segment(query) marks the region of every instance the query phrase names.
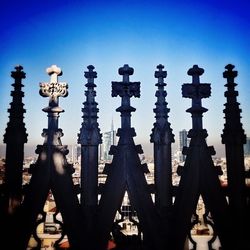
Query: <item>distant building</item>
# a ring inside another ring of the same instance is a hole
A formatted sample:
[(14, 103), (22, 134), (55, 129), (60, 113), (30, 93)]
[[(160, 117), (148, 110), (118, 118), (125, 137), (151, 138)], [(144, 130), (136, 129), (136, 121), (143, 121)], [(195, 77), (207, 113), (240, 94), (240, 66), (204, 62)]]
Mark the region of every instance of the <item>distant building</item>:
[(244, 155), (246, 156), (250, 156), (250, 137), (247, 137), (246, 142), (246, 144), (244, 146)]
[(80, 160), (81, 158), (81, 146), (77, 146), (77, 150), (76, 155), (78, 163), (79, 162), (82, 160)]
[(111, 130), (107, 132), (104, 132), (102, 136), (102, 144), (100, 146), (100, 160), (107, 161), (111, 161), (112, 159), (112, 155), (109, 155), (109, 152), (111, 145), (116, 145), (116, 131), (114, 130), (113, 119), (111, 125)]
[(187, 136), (188, 132), (184, 129), (180, 131), (179, 134), (179, 152), (180, 150), (179, 159), (180, 162), (184, 162), (185, 160), (185, 158), (186, 156), (182, 154), (183, 147), (187, 147), (189, 144), (189, 140)]
[(71, 148), (71, 152), (70, 156), (71, 156), (69, 160), (70, 162), (74, 163), (78, 161), (79, 153), (80, 151), (81, 153), (81, 147), (75, 144), (73, 145), (71, 145), (70, 148)]

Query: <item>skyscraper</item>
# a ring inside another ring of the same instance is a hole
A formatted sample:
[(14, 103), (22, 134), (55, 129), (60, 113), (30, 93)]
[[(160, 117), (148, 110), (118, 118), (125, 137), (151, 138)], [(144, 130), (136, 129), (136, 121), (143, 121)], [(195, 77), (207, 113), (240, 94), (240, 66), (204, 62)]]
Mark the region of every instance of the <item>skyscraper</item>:
[(188, 132), (184, 129), (180, 131), (179, 134), (179, 149), (180, 153), (179, 158), (180, 162), (181, 162), (185, 161), (185, 155), (182, 154), (183, 147), (187, 147), (188, 145), (189, 140), (188, 140), (187, 136)]
[(111, 145), (115, 145), (116, 143), (116, 131), (114, 130), (114, 126), (113, 121), (112, 119), (111, 126), (111, 130), (103, 133), (103, 138), (102, 136), (103, 141), (100, 148), (100, 160), (107, 161), (111, 161), (112, 159), (112, 155), (109, 155), (109, 152)]
[(246, 156), (250, 156), (250, 137), (247, 137), (246, 140), (246, 144), (244, 146), (244, 155)]

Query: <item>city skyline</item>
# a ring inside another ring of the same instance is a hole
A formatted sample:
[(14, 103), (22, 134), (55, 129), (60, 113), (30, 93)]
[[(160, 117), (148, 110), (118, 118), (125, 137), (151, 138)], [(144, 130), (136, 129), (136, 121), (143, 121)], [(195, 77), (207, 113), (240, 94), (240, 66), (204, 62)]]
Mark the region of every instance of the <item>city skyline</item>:
[(132, 1), (93, 1), (89, 2), (75, 1), (71, 3), (66, 0), (40, 3), (27, 0), (26, 4), (14, 1), (3, 3), (3, 12), (0, 29), (2, 36), (0, 43), (2, 50), (0, 57), (0, 78), (1, 82), (0, 121), (1, 145), (8, 120), (8, 112), (13, 79), (9, 76), (15, 65), (22, 64), (27, 78), (23, 80), (25, 97), (23, 101), (26, 111), (24, 119), (28, 135), (28, 143), (24, 146), (43, 144), (42, 130), (47, 127), (47, 118), (42, 109), (48, 105), (48, 99), (39, 96), (39, 83), (50, 81), (45, 69), (54, 63), (62, 69), (63, 75), (59, 78), (59, 82), (67, 82), (69, 86), (69, 97), (60, 99), (60, 106), (66, 111), (60, 115), (59, 126), (64, 132), (62, 139), (63, 145), (77, 144), (77, 135), (81, 126), (85, 86), (84, 72), (89, 64), (93, 64), (97, 73), (96, 85), (98, 108), (100, 109), (98, 122), (102, 133), (109, 131), (111, 118), (118, 129), (120, 125), (120, 115), (115, 111), (120, 105), (120, 98), (111, 98), (111, 81), (122, 81), (117, 69), (127, 63), (135, 69), (131, 81), (141, 81), (141, 98), (131, 98), (131, 105), (136, 108), (136, 112), (132, 113), (132, 125), (138, 135), (134, 138), (137, 144), (142, 144), (145, 152), (151, 152), (153, 145), (149, 143), (151, 130), (155, 121), (153, 112), (156, 100), (155, 93), (156, 91), (154, 73), (158, 64), (163, 64), (169, 75), (165, 78), (169, 113), (169, 120), (177, 143), (179, 130), (191, 128), (191, 117), (186, 111), (191, 105), (191, 101), (181, 97), (181, 84), (192, 82), (186, 71), (196, 63), (206, 71), (201, 77), (201, 82), (211, 83), (212, 93), (210, 98), (203, 100), (203, 106), (209, 110), (203, 117), (203, 124), (208, 132), (208, 145), (214, 145), (217, 152), (221, 146), (221, 134), (224, 127), (224, 116), (223, 111), (226, 100), (224, 95), (226, 80), (221, 76), (227, 63), (234, 64), (238, 73), (236, 90), (239, 91), (238, 101), (242, 110), (242, 122), (246, 135), (250, 136), (250, 123), (249, 74), (250, 60), (249, 56), (250, 32), (248, 26), (250, 18), (248, 14), (250, 4), (243, 1), (191, 1), (187, 3), (183, 1)]

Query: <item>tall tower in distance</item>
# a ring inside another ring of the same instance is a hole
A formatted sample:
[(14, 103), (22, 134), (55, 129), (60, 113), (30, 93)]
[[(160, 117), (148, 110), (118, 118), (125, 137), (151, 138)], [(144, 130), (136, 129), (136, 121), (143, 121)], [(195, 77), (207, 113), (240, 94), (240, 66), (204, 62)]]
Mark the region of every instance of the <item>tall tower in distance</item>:
[(246, 140), (246, 144), (244, 146), (244, 155), (246, 156), (250, 156), (250, 137), (247, 137)]
[(187, 130), (183, 129), (184, 130), (179, 131), (179, 152), (180, 150), (179, 160), (180, 162), (184, 162), (185, 160), (185, 158), (186, 156), (182, 154), (183, 147), (188, 147), (189, 141), (187, 135), (188, 134)]
[(112, 155), (109, 154), (110, 147), (113, 145), (116, 145), (116, 132), (114, 128), (114, 123), (112, 118), (111, 125), (111, 130), (103, 133), (103, 143), (99, 146), (101, 147), (100, 154), (100, 160), (107, 161), (111, 161), (112, 159)]

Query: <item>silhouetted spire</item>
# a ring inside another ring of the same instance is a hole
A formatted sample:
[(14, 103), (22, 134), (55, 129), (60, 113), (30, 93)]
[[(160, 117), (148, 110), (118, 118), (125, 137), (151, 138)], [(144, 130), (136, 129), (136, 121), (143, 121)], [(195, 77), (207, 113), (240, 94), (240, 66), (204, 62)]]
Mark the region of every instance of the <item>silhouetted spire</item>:
[(121, 113), (121, 128), (119, 128), (117, 134), (120, 138), (117, 146), (111, 146), (110, 153), (113, 157), (112, 164), (105, 164), (104, 172), (107, 176), (106, 182), (105, 182), (99, 204), (97, 225), (98, 229), (97, 233), (96, 246), (95, 250), (102, 250), (106, 249), (109, 237), (117, 210), (120, 208), (126, 190), (131, 203), (131, 207), (136, 210), (140, 223), (140, 229), (143, 233), (143, 240), (147, 249), (162, 249), (163, 247), (159, 233), (157, 216), (146, 179), (144, 173), (148, 171), (146, 164), (141, 164), (140, 159), (138, 155), (143, 153), (141, 145), (135, 145), (133, 138), (136, 134), (134, 128), (131, 128), (131, 112), (136, 111), (130, 104), (130, 97), (140, 97), (140, 82), (130, 82), (128, 77), (134, 73), (134, 70), (126, 64), (123, 67), (119, 68), (119, 74), (123, 76), (123, 82), (112, 82), (112, 97), (121, 96), (121, 106), (115, 110)]
[(12, 71), (11, 73), (11, 77), (15, 79), (15, 83), (12, 84), (15, 90), (11, 91), (11, 95), (13, 98), (12, 102), (10, 103), (11, 107), (7, 110), (10, 114), (9, 119), (4, 137), (4, 143), (9, 144), (9, 143), (18, 144), (23, 144), (27, 142), (27, 136), (24, 122), (23, 121), (23, 114), (27, 111), (23, 108), (24, 104), (22, 102), (22, 97), (24, 97), (24, 93), (21, 89), (25, 86), (22, 83), (22, 79), (26, 79), (26, 73), (22, 71), (23, 67), (19, 65), (15, 67), (16, 71)]
[(86, 100), (82, 109), (83, 115), (83, 121), (82, 126), (78, 135), (78, 141), (81, 145), (81, 201), (82, 213), (85, 219), (83, 227), (85, 231), (86, 238), (88, 239), (85, 245), (87, 249), (91, 249), (91, 245), (93, 244), (93, 240), (96, 211), (98, 203), (98, 146), (102, 141), (98, 122), (97, 121), (98, 118), (97, 113), (99, 110), (97, 107), (97, 102), (95, 101), (96, 91), (93, 89), (97, 86), (94, 83), (94, 78), (97, 78), (97, 74), (94, 70), (94, 66), (90, 65), (86, 68), (89, 70), (85, 72), (84, 75), (87, 80), (87, 84), (84, 85), (88, 88), (85, 92)]
[(172, 231), (173, 235), (172, 244), (173, 244), (172, 249), (183, 249), (185, 241), (190, 229), (191, 217), (195, 213), (200, 194), (201, 195), (206, 207), (211, 213), (214, 223), (214, 232), (218, 234), (223, 249), (231, 249), (231, 244), (230, 219), (228, 211), (227, 201), (223, 193), (215, 166), (214, 165), (211, 155), (215, 154), (215, 150), (212, 146), (208, 147), (206, 143), (207, 132), (202, 125), (202, 114), (208, 110), (202, 107), (201, 100), (210, 96), (211, 91), (210, 84), (206, 83), (201, 84), (199, 78), (204, 72), (204, 70), (195, 65), (190, 69), (188, 71), (188, 75), (192, 76), (192, 84), (183, 84), (182, 89), (182, 93), (183, 97), (190, 98), (192, 99), (192, 107), (186, 111), (192, 113), (192, 128), (189, 132), (188, 135), (191, 139), (189, 147), (183, 149), (183, 152), (186, 156), (185, 164), (182, 171), (178, 171), (181, 175), (181, 177), (174, 204), (173, 213), (173, 226)]
[(80, 130), (80, 134), (78, 136), (78, 142), (82, 145), (97, 145), (101, 143), (101, 136), (98, 122), (97, 121), (98, 117), (97, 114), (99, 110), (97, 107), (97, 103), (95, 100), (96, 92), (94, 89), (96, 86), (94, 82), (94, 78), (96, 78), (98, 74), (94, 71), (94, 66), (90, 65), (87, 67), (89, 71), (85, 72), (85, 74), (84, 75), (88, 82), (84, 85), (88, 88), (85, 92), (86, 100), (83, 104), (84, 104), (84, 108), (82, 108), (83, 116), (83, 121), (82, 126)]
[(194, 65), (193, 68), (188, 69), (188, 75), (192, 75), (192, 83), (190, 84), (183, 84), (182, 89), (182, 93), (183, 97), (192, 99), (192, 107), (186, 110), (188, 112), (192, 114), (192, 126), (193, 130), (200, 130), (203, 128), (202, 125), (202, 114), (208, 110), (202, 106), (201, 102), (202, 98), (207, 98), (209, 97), (211, 93), (211, 89), (210, 84), (205, 83), (201, 84), (200, 85), (200, 81), (199, 76), (203, 74), (204, 73), (204, 69), (198, 67), (198, 65)]
[(160, 64), (160, 65), (157, 66), (158, 70), (159, 71), (155, 71), (155, 78), (158, 78), (158, 83), (154, 85), (158, 87), (158, 89), (155, 95), (157, 97), (156, 108), (154, 109), (156, 121), (154, 124), (154, 128), (152, 130), (151, 138), (151, 142), (153, 142), (157, 144), (168, 144), (174, 142), (174, 136), (171, 129), (170, 124), (168, 121), (168, 114), (170, 110), (171, 109), (167, 108), (167, 104), (168, 104), (165, 99), (167, 95), (167, 93), (164, 89), (164, 87), (168, 84), (164, 83), (164, 79), (167, 75), (167, 71), (163, 71), (164, 66)]
[(242, 127), (242, 124), (240, 120), (241, 118), (241, 110), (239, 107), (240, 104), (237, 101), (238, 91), (234, 90), (237, 85), (234, 81), (234, 78), (238, 76), (238, 72), (233, 70), (235, 66), (231, 64), (227, 64), (229, 65), (225, 66), (226, 71), (224, 71), (223, 76), (223, 77), (227, 79), (227, 84), (225, 84), (225, 87), (227, 87), (227, 91), (225, 93), (225, 97), (227, 98), (227, 102), (225, 105), (224, 113), (225, 115), (225, 123), (223, 132), (222, 137), (222, 143), (224, 144), (232, 142), (236, 145), (241, 145), (241, 146), (246, 143), (246, 136)]
[(228, 64), (225, 68), (227, 70), (223, 72), (223, 77), (227, 79), (227, 84), (226, 82), (225, 87), (227, 87), (227, 91), (225, 91), (225, 96), (227, 100), (224, 111), (225, 117), (225, 123), (222, 136), (222, 142), (225, 146), (227, 167), (228, 193), (229, 199), (229, 204), (231, 211), (232, 220), (236, 228), (235, 233), (235, 238), (237, 241), (237, 245), (239, 249), (250, 249), (249, 240), (247, 244), (248, 235), (244, 229), (244, 224), (249, 222), (249, 214), (247, 215), (246, 207), (247, 203), (245, 179), (244, 150), (243, 146), (246, 142), (246, 136), (242, 127), (241, 118), (241, 110), (237, 101), (238, 91), (234, 90), (237, 85), (234, 81), (236, 76), (237, 78), (238, 72), (233, 70), (235, 65)]
[(166, 217), (169, 212), (172, 205), (172, 164), (171, 149), (171, 145), (174, 141), (174, 136), (172, 130), (168, 121), (168, 114), (170, 110), (167, 107), (167, 103), (165, 99), (168, 93), (163, 88), (168, 84), (164, 83), (164, 79), (167, 75), (167, 71), (163, 71), (164, 66), (160, 64), (157, 67), (158, 71), (155, 71), (155, 76), (158, 80), (158, 83), (155, 84), (158, 88), (155, 95), (157, 97), (156, 108), (154, 109), (156, 121), (152, 130), (151, 139), (150, 141), (154, 143), (154, 163), (155, 171), (154, 169), (155, 191), (155, 203), (158, 210), (162, 217)]
[(130, 99), (132, 96), (136, 97), (140, 97), (140, 82), (130, 82), (128, 77), (134, 73), (134, 69), (125, 64), (123, 67), (119, 68), (119, 74), (123, 76), (123, 81), (121, 82), (112, 82), (112, 97), (115, 97), (119, 95), (122, 99), (120, 107), (116, 109), (117, 112), (121, 112), (121, 128), (126, 129), (132, 128), (131, 127), (131, 112), (133, 112), (136, 110), (134, 107), (130, 106)]
[(51, 76), (49, 83), (40, 83), (40, 95), (44, 97), (49, 97), (49, 106), (43, 109), (44, 112), (48, 113), (48, 128), (43, 130), (42, 136), (46, 138), (43, 145), (38, 145), (36, 151), (39, 155), (36, 163), (30, 166), (30, 171), (32, 175), (29, 185), (29, 188), (23, 202), (23, 212), (20, 224), (18, 246), (16, 249), (21, 250), (26, 249), (31, 233), (36, 234), (36, 223), (38, 214), (42, 212), (50, 189), (55, 199), (56, 205), (62, 216), (64, 233), (66, 233), (68, 237), (70, 245), (73, 249), (80, 249), (82, 235), (80, 235), (80, 223), (81, 219), (78, 198), (74, 186), (72, 178), (73, 166), (67, 162), (66, 156), (69, 152), (66, 146), (62, 144), (60, 139), (63, 135), (62, 129), (58, 129), (58, 124), (59, 114), (65, 110), (59, 107), (59, 97), (66, 97), (68, 94), (68, 84), (58, 82), (58, 76), (62, 75), (62, 70), (55, 65), (53, 65), (47, 69), (47, 73)]
[(60, 113), (65, 111), (60, 107), (59, 106), (59, 97), (67, 97), (68, 93), (67, 88), (68, 90), (68, 86), (65, 82), (59, 83), (58, 80), (58, 76), (62, 75), (62, 70), (55, 65), (50, 66), (52, 67), (47, 68), (47, 73), (51, 76), (50, 83), (40, 83), (40, 95), (44, 97), (49, 97), (49, 106), (43, 109), (44, 112), (48, 113), (48, 129), (44, 129), (43, 131), (43, 135), (45, 138), (45, 144), (54, 145), (61, 145), (60, 137), (64, 136), (63, 135), (62, 130), (58, 128), (58, 121)]
[(24, 155), (24, 145), (27, 141), (27, 135), (25, 125), (23, 121), (25, 110), (23, 107), (22, 99), (24, 96), (24, 92), (21, 90), (24, 85), (22, 83), (22, 79), (26, 79), (26, 74), (22, 71), (23, 67), (19, 65), (15, 67), (15, 71), (11, 71), (11, 76), (15, 81), (12, 85), (15, 89), (10, 93), (13, 98), (8, 110), (9, 114), (9, 121), (7, 125), (6, 132), (4, 136), (4, 143), (6, 143), (6, 153), (5, 176), (5, 181), (7, 189), (8, 195), (8, 212), (12, 213), (16, 206), (20, 204), (22, 197), (22, 175)]

